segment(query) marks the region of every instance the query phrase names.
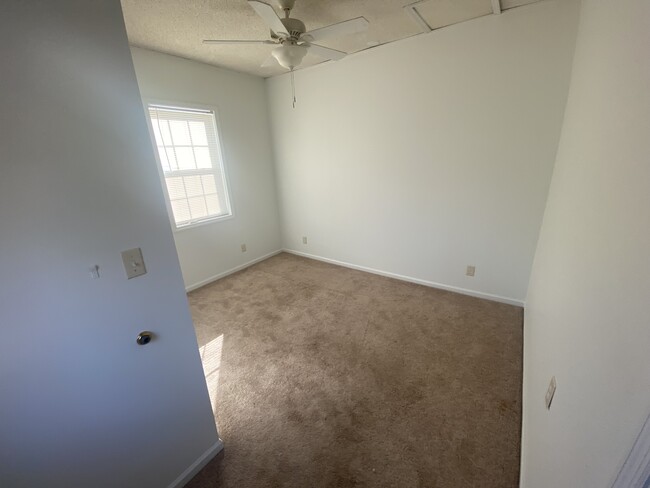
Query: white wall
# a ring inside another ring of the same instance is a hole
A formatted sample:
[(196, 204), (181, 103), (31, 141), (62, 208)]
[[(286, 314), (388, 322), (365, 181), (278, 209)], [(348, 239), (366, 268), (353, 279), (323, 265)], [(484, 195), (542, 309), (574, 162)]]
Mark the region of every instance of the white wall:
[[(118, 0), (60, 0), (56, 2), (28, 1), (3, 2), (0, 8), (0, 31), (7, 42), (0, 43), (0, 58), (3, 66), (0, 78), (0, 368), (0, 485), (4, 487), (117, 487), (160, 488), (168, 485), (205, 452), (219, 445), (182, 280), (140, 99)], [(119, 252), (141, 246), (149, 274), (127, 281)], [(144, 328), (155, 332), (158, 339), (144, 347), (136, 345), (135, 336)], [(91, 280), (88, 268), (99, 264), (101, 279)]]
[[(296, 72), (297, 106), (292, 110), (289, 76), (274, 77), (267, 81), (275, 146), (284, 246), (290, 249), (425, 280), (513, 299), (524, 300), (559, 136), (567, 91), (578, 13), (578, 2), (552, 0), (508, 11), (500, 16), (489, 16), (374, 49), (339, 61)], [(476, 265), (476, 278), (465, 277), (465, 267)], [(304, 247), (301, 237), (307, 235), (309, 244)]]
[[(650, 98), (650, 3), (646, 0), (583, 0), (572, 80), (561, 141), (532, 274), (525, 318), (525, 349), (522, 488), (609, 488), (650, 411), (650, 326), (648, 311), (650, 290)], [(545, 391), (552, 374), (557, 376), (557, 392), (550, 412), (542, 405)]]
[[(234, 218), (176, 232), (174, 236), (186, 287), (192, 288), (211, 280), (227, 271), (280, 249), (279, 221), (265, 88), (263, 79), (164, 54), (132, 47), (133, 58), (142, 97), (174, 102), (187, 102), (215, 107), (217, 111), (224, 159), (229, 181)], [(242, 243), (247, 244), (247, 253), (240, 252)]]

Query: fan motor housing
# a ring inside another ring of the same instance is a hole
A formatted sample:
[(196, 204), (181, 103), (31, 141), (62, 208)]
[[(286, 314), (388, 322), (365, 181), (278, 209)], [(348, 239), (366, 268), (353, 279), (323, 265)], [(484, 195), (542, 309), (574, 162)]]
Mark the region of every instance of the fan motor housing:
[(281, 21), (287, 30), (287, 31), (291, 37), (296, 40), (303, 34), (306, 32), (306, 28), (303, 22), (297, 19), (291, 18), (282, 18)]

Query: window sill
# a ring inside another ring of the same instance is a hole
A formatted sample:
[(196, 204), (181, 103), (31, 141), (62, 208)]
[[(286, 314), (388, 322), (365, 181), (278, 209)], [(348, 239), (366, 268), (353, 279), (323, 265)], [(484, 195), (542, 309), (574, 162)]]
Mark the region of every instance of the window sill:
[(177, 233), (196, 228), (232, 219), (234, 216), (231, 212), (231, 214), (204, 220), (194, 223), (182, 226), (183, 227), (177, 227), (173, 223), (173, 232)]

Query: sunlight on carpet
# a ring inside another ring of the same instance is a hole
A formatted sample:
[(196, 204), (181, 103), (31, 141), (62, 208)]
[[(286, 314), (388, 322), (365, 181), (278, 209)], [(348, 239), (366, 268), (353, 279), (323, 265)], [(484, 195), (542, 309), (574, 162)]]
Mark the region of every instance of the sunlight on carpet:
[(217, 397), (223, 344), (223, 333), (203, 346), (199, 348), (202, 363), (213, 411), (216, 412)]

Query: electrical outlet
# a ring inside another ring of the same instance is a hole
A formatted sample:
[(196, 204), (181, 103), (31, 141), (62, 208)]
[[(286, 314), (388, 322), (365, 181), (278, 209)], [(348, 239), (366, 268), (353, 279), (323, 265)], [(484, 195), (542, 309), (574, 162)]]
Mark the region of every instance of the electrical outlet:
[(308, 237), (304, 236), (302, 238), (302, 243), (306, 245), (308, 242), (307, 238)]
[(468, 265), (466, 269), (466, 276), (473, 277), (475, 276), (475, 266), (471, 265)]
[(550, 381), (545, 397), (545, 402), (547, 410), (548, 409), (550, 409), (552, 401), (553, 400), (557, 385), (555, 376), (553, 376)]
[(246, 244), (241, 244), (241, 252), (243, 253), (247, 252), (247, 249)]

